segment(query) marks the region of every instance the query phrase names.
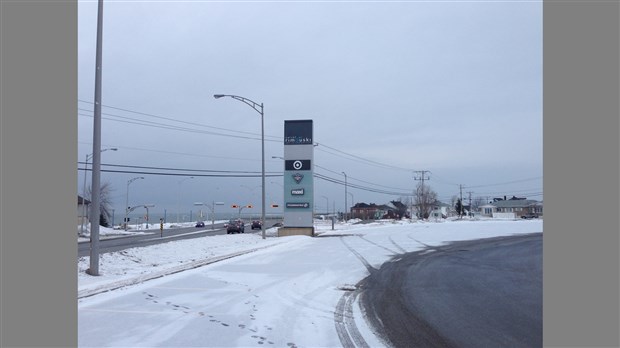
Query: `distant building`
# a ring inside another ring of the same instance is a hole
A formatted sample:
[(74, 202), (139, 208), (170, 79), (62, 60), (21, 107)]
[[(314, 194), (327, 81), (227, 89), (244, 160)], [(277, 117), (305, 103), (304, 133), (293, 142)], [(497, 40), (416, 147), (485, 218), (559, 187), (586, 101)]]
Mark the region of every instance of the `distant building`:
[(446, 218), (448, 215), (451, 208), (452, 207), (448, 204), (438, 201), (434, 203), (433, 204), (433, 208), (430, 213), (428, 219), (439, 219)]
[(81, 225), (82, 223), (87, 224), (89, 223), (89, 206), (91, 202), (88, 200), (79, 195), (77, 197), (77, 209), (78, 225)]
[(351, 209), (351, 217), (364, 220), (372, 219), (391, 218), (395, 217), (396, 208), (389, 205), (378, 205), (374, 203), (367, 204), (365, 203), (356, 203)]
[(514, 196), (509, 199), (494, 198), (494, 201), (480, 207), (481, 215), (485, 216), (500, 217), (506, 218), (507, 217), (518, 218), (523, 216), (534, 215), (541, 217), (543, 214), (543, 203), (535, 200), (531, 200), (524, 198), (518, 198)]

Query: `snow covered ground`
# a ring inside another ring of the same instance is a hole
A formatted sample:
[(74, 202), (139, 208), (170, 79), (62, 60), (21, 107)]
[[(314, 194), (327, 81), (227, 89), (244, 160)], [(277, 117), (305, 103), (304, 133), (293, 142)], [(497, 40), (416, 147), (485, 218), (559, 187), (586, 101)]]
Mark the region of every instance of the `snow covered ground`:
[[(154, 346), (247, 347), (267, 346), (276, 347), (318, 346), (323, 347), (343, 346), (351, 343), (356, 346), (385, 346), (384, 342), (368, 326), (357, 300), (356, 284), (369, 274), (369, 268), (377, 268), (395, 255), (449, 242), (508, 235), (543, 232), (542, 219), (530, 220), (470, 220), (431, 222), (381, 221), (368, 224), (336, 223), (333, 230), (330, 221), (317, 221), (315, 226), (318, 237), (294, 236), (277, 238), (275, 229), (267, 229), (267, 238), (263, 240), (259, 233), (221, 235), (167, 243), (100, 255), (99, 276), (95, 277), (85, 274), (89, 264), (89, 257), (78, 258), (78, 342), (80, 346), (150, 347)], [(101, 228), (100, 234), (105, 238), (116, 232)], [(150, 233), (146, 230), (132, 233)]]

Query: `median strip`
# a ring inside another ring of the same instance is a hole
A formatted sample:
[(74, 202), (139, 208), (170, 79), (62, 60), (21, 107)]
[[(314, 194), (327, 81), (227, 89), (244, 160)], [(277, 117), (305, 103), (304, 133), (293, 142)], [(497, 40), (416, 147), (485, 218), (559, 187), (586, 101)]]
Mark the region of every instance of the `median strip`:
[(185, 264), (159, 271), (135, 277), (113, 282), (78, 291), (78, 299), (87, 297), (129, 286), (139, 284), (146, 281), (158, 278), (180, 272), (218, 262), (235, 257), (265, 249), (285, 243), (283, 242), (260, 247), (225, 255), (215, 257), (207, 259), (190, 262)]

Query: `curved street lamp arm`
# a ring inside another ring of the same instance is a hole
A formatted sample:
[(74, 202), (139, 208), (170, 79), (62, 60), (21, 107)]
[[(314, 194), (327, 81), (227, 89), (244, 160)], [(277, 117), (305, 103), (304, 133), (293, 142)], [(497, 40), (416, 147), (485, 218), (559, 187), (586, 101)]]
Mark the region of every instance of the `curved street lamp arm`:
[(133, 178), (129, 180), (127, 185), (131, 184), (133, 181), (140, 179), (144, 179), (144, 177), (136, 177), (134, 178)]
[(215, 93), (214, 98), (218, 99), (224, 97), (230, 97), (234, 99), (238, 100), (250, 106), (251, 107), (260, 114), (262, 115), (263, 113), (263, 104), (259, 104), (247, 98), (245, 98), (240, 96), (232, 95), (216, 94)]

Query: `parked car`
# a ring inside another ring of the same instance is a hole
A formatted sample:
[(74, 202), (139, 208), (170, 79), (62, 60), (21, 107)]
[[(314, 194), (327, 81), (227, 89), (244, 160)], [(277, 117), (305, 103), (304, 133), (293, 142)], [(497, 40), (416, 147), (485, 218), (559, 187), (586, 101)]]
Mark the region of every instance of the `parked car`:
[(238, 219), (232, 219), (226, 224), (227, 234), (236, 233), (244, 233), (244, 223), (242, 220)]
[(195, 226), (196, 228), (205, 227), (205, 223), (202, 221), (198, 221)]
[(529, 213), (529, 214), (521, 216), (522, 219), (529, 219), (538, 218), (538, 215), (536, 214)]
[(262, 224), (260, 220), (253, 220), (251, 225), (251, 229), (253, 230), (256, 229), (260, 229), (262, 228)]

